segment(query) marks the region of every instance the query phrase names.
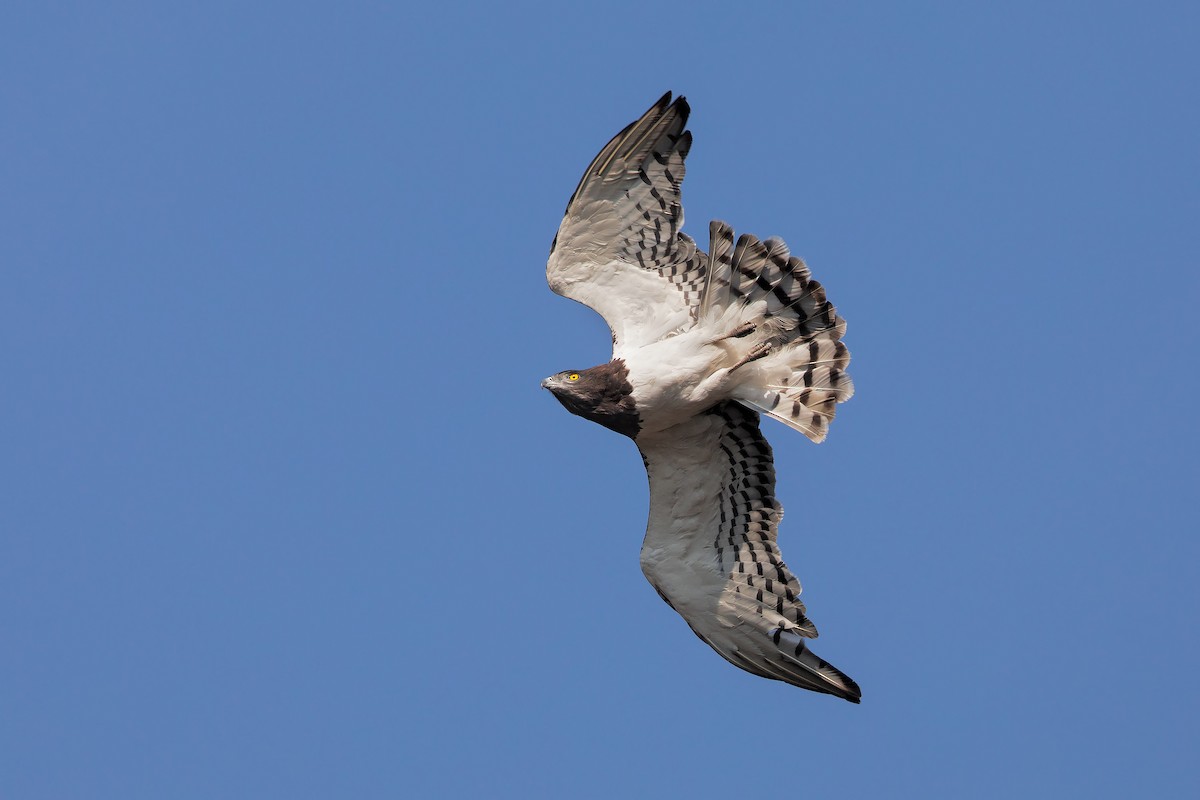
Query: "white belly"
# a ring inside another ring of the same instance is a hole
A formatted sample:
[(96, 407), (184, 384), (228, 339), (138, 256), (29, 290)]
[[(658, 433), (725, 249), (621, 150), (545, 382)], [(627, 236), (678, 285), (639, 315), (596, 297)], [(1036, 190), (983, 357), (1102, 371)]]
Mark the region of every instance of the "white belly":
[(727, 381), (719, 380), (729, 356), (727, 349), (709, 343), (710, 337), (706, 331), (694, 330), (651, 344), (624, 355), (643, 433), (661, 431), (700, 413), (726, 397)]

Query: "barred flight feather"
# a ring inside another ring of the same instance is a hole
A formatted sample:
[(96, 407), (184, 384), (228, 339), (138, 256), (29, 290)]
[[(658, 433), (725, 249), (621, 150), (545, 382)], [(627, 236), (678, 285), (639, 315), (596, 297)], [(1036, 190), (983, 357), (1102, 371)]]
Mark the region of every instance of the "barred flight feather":
[[(613, 330), (614, 346), (646, 344), (695, 320), (707, 277), (707, 257), (690, 236), (679, 232), (684, 220), (679, 188), (686, 173), (685, 161), (692, 141), (690, 132), (684, 130), (690, 109), (682, 96), (672, 103), (669, 91), (641, 118), (613, 138), (587, 168), (569, 202), (552, 247), (546, 275), (552, 290), (598, 310)], [(659, 281), (638, 281), (638, 297), (625, 297), (600, 290), (612, 284), (632, 267), (658, 277)], [(654, 314), (656, 308), (676, 313)]]
[[(807, 651), (803, 641), (818, 635), (800, 599), (801, 584), (784, 562), (775, 539), (783, 510), (774, 496), (775, 474), (771, 448), (759, 430), (758, 415), (734, 403), (724, 403), (704, 414), (658, 435), (637, 439), (650, 480), (651, 510), (642, 556), (643, 571), (657, 591), (686, 619), (695, 632), (729, 661), (756, 674), (857, 702), (861, 694), (854, 682)], [(711, 524), (702, 528), (688, 522), (705, 516), (709, 508), (717, 512)], [(715, 460), (702, 456), (716, 452)]]

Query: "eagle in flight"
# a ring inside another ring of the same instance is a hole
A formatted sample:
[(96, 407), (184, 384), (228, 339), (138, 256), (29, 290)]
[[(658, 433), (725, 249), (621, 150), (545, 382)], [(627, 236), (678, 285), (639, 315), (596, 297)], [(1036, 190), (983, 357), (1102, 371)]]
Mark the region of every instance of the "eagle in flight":
[(686, 99), (668, 93), (606, 145), (588, 167), (567, 206), (547, 263), (549, 288), (596, 310), (612, 329), (613, 351), (608, 364), (555, 374), (541, 382), (568, 411), (632, 438), (641, 452), (649, 478), (650, 508), (640, 565), (651, 584), (701, 639), (731, 663), (754, 674), (859, 703), (862, 692), (852, 679), (808, 649), (807, 642), (818, 634), (800, 599), (801, 585), (782, 559), (775, 539), (783, 508), (776, 500), (772, 450), (759, 429), (760, 412), (820, 443), (838, 404), (852, 396), (844, 322), (801, 260), (778, 238), (735, 237), (726, 222), (710, 222), (710, 251), (706, 255), (682, 229), (680, 188), (691, 143)]

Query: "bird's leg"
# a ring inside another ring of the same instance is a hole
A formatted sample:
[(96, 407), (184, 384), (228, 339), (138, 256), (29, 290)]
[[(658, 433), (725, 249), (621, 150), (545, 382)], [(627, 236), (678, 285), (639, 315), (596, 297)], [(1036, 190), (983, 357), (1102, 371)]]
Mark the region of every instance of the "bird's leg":
[(719, 369), (701, 381), (691, 392), (689, 398), (691, 402), (705, 403), (727, 391), (728, 383), (735, 370), (746, 364), (770, 355), (771, 348), (768, 343), (764, 342), (756, 345), (743, 357), (732, 366)]
[(765, 342), (761, 342), (753, 348), (740, 360), (735, 364), (729, 368), (729, 374), (746, 364), (762, 358), (768, 356), (771, 351), (770, 345)]

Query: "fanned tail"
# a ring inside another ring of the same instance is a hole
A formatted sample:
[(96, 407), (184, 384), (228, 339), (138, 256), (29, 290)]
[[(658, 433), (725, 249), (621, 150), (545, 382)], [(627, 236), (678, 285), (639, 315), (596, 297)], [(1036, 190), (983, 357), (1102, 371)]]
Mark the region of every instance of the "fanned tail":
[(847, 327), (801, 258), (793, 256), (781, 238), (760, 239), (745, 233), (734, 242), (732, 229), (722, 221), (710, 223), (710, 273), (701, 305), (701, 317), (713, 318), (731, 308), (740, 308), (754, 331), (745, 335), (747, 348), (765, 349), (768, 354), (743, 369), (741, 382), (734, 395), (738, 401), (795, 429), (817, 443), (824, 439), (838, 404), (853, 396), (853, 383), (845, 371), (851, 356), (841, 340)]

